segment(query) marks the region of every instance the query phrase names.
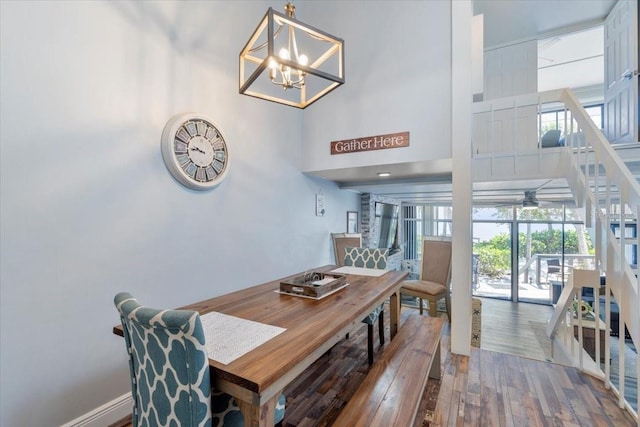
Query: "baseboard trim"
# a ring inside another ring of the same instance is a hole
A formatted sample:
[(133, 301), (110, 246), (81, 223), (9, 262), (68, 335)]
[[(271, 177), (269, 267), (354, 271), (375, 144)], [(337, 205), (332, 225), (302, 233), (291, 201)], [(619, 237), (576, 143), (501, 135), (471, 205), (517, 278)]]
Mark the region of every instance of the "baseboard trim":
[(67, 423), (62, 425), (61, 427), (102, 427), (107, 426), (116, 422), (131, 414), (132, 413), (133, 401), (130, 393), (127, 393)]

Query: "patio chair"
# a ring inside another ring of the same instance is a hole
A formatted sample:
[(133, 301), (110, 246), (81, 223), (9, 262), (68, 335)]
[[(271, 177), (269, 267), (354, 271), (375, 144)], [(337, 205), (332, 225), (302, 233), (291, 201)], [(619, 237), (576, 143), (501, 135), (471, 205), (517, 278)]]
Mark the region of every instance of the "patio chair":
[(559, 258), (550, 258), (552, 259), (547, 259), (547, 270), (545, 278), (545, 283), (549, 283), (549, 275), (554, 275), (557, 279), (557, 275), (562, 271), (561, 263)]

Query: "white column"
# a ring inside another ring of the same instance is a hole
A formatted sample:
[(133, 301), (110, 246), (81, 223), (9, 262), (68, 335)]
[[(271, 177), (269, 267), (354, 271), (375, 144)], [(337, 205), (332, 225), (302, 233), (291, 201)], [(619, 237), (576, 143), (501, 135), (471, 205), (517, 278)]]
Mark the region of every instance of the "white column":
[(472, 207), (471, 114), (472, 90), (471, 84), (472, 54), (472, 3), (468, 0), (451, 1), (452, 55), (451, 72), (451, 120), (452, 154), (453, 229), (452, 240), (453, 249), (452, 264), (452, 303), (451, 352), (457, 354), (470, 355), (471, 321), (471, 309)]

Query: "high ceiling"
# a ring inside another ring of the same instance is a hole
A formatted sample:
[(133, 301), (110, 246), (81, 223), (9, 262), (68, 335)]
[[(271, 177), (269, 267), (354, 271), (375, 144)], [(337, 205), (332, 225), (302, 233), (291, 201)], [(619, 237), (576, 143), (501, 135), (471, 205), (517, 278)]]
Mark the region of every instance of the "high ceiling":
[[(566, 32), (587, 28), (602, 22), (614, 5), (617, 0), (474, 0), (474, 14), (484, 14), (484, 36), (485, 48), (500, 46), (519, 41), (548, 38)], [(447, 201), (451, 200), (451, 160), (437, 160), (313, 172), (313, 174), (339, 183), (342, 188), (360, 192), (370, 192), (409, 202), (424, 202)], [(539, 197), (557, 201), (570, 199), (566, 180), (533, 180), (505, 183), (474, 183), (474, 201), (492, 201), (496, 203), (518, 202), (522, 197), (524, 190), (539, 189)], [(391, 178), (378, 178), (378, 172), (391, 172)]]
[(493, 47), (520, 41), (549, 36), (575, 28), (583, 28), (603, 21), (615, 4), (617, 0), (474, 0), (474, 14), (484, 14), (484, 41), (485, 47)]

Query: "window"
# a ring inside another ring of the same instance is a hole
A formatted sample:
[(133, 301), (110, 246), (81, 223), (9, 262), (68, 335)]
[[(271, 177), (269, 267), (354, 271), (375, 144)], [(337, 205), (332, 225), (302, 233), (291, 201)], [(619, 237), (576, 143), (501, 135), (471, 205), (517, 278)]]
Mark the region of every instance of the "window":
[(433, 206), (435, 207), (430, 207), (432, 211), (433, 223), (433, 227), (432, 232), (427, 235), (442, 236), (451, 236), (452, 230), (452, 207), (448, 206)]
[(452, 208), (449, 206), (439, 206), (418, 205), (414, 206), (403, 206), (403, 229), (405, 240), (404, 259), (417, 259), (421, 258), (422, 244), (422, 236), (451, 236), (452, 228)]
[[(572, 118), (570, 111), (566, 110), (566, 120), (568, 129), (565, 129), (565, 109), (557, 109), (543, 112), (539, 115), (540, 125), (540, 136), (544, 135), (548, 130), (557, 129), (561, 130), (563, 136), (571, 133), (570, 122)], [(603, 104), (596, 104), (584, 106), (585, 110), (596, 126), (600, 129), (604, 128), (603, 115)], [(578, 127), (577, 123), (573, 122), (573, 132), (577, 131)]]
[(419, 244), (420, 246), (423, 227), (423, 211), (422, 206), (403, 206), (403, 234), (406, 240), (406, 244), (404, 254), (404, 259), (418, 259)]

